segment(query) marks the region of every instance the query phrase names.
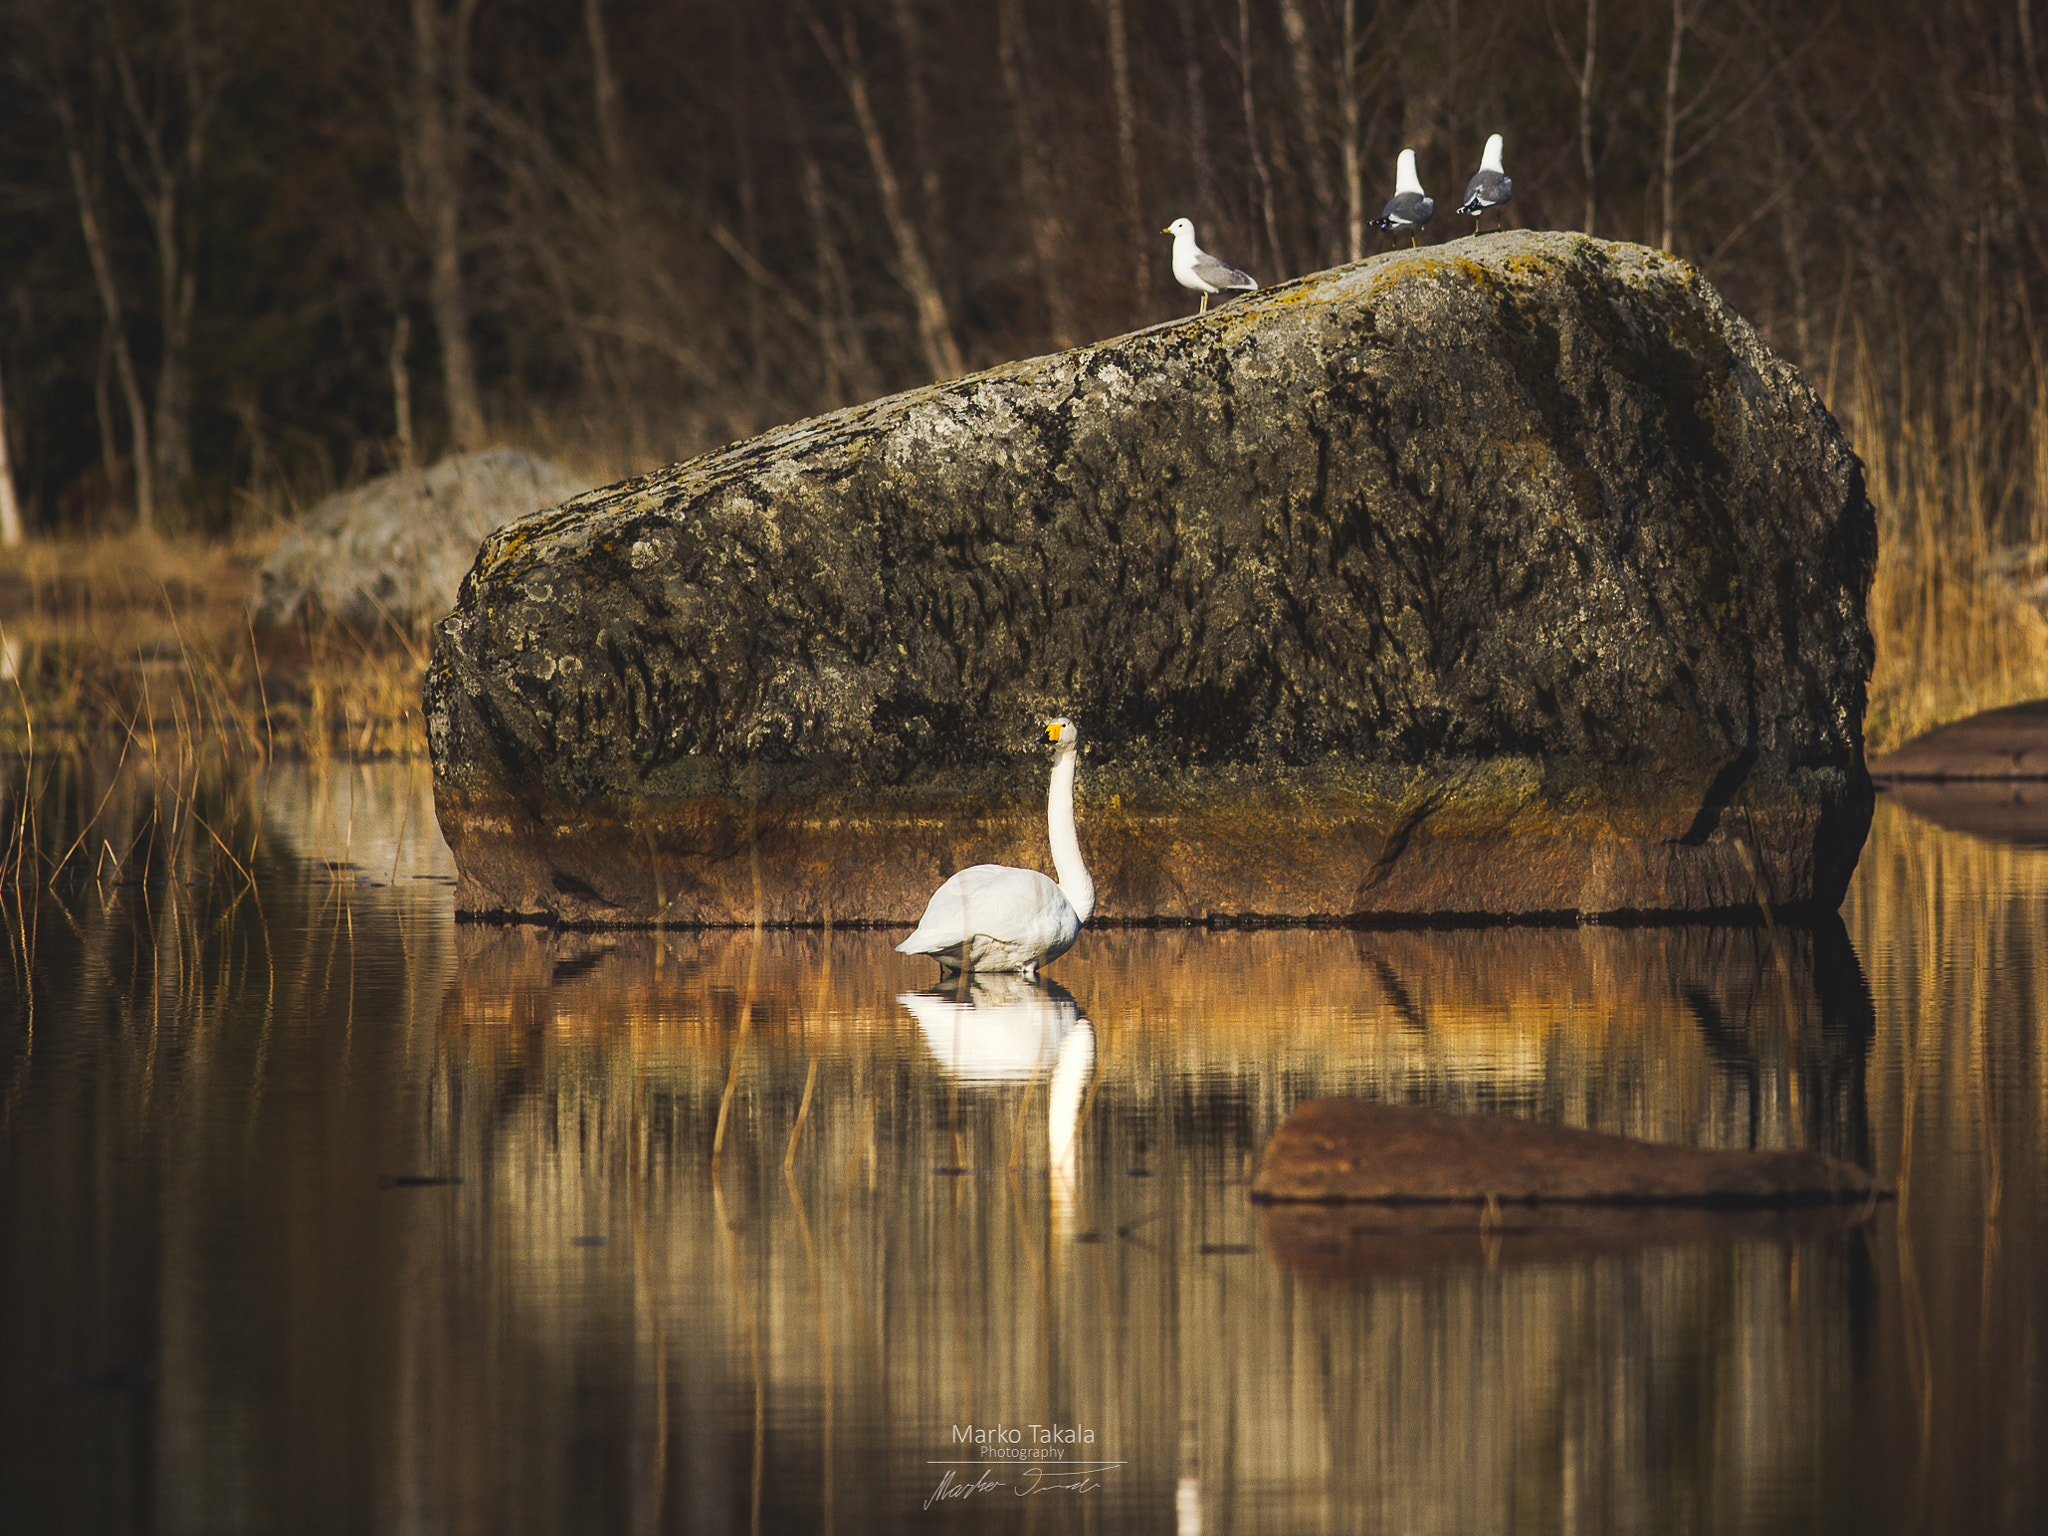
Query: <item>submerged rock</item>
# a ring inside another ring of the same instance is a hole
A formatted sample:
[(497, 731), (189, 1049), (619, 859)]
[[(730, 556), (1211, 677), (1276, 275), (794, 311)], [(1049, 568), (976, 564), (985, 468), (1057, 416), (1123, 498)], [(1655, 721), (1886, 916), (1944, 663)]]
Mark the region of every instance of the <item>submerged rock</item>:
[(947, 872), (983, 860), (1044, 867), (1044, 760), (1017, 748), (1034, 716), (1072, 714), (1096, 744), (1080, 775), (1080, 834), (1109, 920), (1252, 914), (1365, 918), (1831, 911), (1843, 895), (1871, 814), (1860, 729), (1872, 646), (1863, 614), (1875, 534), (1858, 464), (1820, 400), (1691, 267), (1638, 247), (1525, 232), (1395, 254), (1257, 293), (1214, 312), (802, 422), (512, 524), (486, 540), (439, 637), (426, 695), (439, 814), (460, 868), (459, 910), (587, 922), (912, 921)]
[(1747, 1151), (1692, 1148), (1499, 1116), (1453, 1114), (1425, 1106), (1384, 1104), (1332, 1097), (1300, 1103), (1269, 1141), (1250, 1192), (1255, 1201), (1421, 1203), (1470, 1207), (1476, 1223), (1488, 1206), (1530, 1203), (1661, 1203), (1764, 1206), (1867, 1201), (1890, 1193), (1861, 1168), (1812, 1150)]
[(1267, 1249), (1305, 1275), (1328, 1279), (1482, 1264), (1555, 1263), (1652, 1247), (1711, 1242), (1798, 1242), (1863, 1223), (1893, 1192), (1860, 1167), (1817, 1151), (1692, 1148), (1499, 1116), (1454, 1114), (1428, 1107), (1332, 1098), (1299, 1103), (1269, 1140), (1251, 1189)]
[(2035, 700), (1984, 711), (1926, 733), (1871, 761), (1868, 769), (1875, 778), (1899, 781), (2000, 780), (2048, 779), (2048, 700)]
[(511, 521), (574, 496), (590, 484), (550, 462), (514, 448), (500, 447), (442, 460), (428, 468), (384, 476), (322, 500), (283, 540), (255, 576), (249, 600), (251, 622), (277, 628), (315, 616), (366, 628), (434, 620), (447, 613), (485, 535)]

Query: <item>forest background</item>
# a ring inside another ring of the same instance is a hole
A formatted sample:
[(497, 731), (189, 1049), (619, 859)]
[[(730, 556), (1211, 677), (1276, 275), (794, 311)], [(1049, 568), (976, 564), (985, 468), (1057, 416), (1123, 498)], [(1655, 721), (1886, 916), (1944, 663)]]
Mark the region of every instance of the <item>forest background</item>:
[[(817, 412), (994, 363), (1106, 337), (1186, 312), (1160, 227), (1187, 214), (1206, 245), (1268, 283), (1372, 254), (1397, 151), (1412, 146), (1438, 209), (1429, 242), (1470, 230), (1452, 211), (1488, 133), (1503, 132), (1516, 191), (1507, 222), (1644, 242), (1693, 261), (1823, 393), (1863, 457), (1882, 526), (1870, 739), (1881, 748), (1938, 721), (2048, 689), (2048, 3), (2027, 0), (1301, 0), (709, 0), (0, 0), (0, 576), (0, 623), (26, 720), (131, 700), (103, 674), (149, 624), (177, 633), (187, 686), (248, 725), (263, 666), (237, 610), (250, 568), (291, 517), (333, 489), (449, 452), (514, 441), (606, 482)], [(358, 687), (387, 658), (372, 695), (312, 705), (349, 746), (414, 751), (423, 636), (352, 637), (332, 688)]]

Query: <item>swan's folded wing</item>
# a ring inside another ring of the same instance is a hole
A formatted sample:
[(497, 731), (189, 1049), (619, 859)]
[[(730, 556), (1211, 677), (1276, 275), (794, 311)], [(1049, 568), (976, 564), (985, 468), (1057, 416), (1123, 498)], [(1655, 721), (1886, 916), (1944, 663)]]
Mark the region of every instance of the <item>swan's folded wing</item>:
[(896, 947), (901, 953), (942, 954), (981, 937), (1038, 957), (1069, 947), (1079, 924), (1058, 885), (1040, 872), (996, 865), (979, 865), (955, 873), (934, 893), (916, 930)]

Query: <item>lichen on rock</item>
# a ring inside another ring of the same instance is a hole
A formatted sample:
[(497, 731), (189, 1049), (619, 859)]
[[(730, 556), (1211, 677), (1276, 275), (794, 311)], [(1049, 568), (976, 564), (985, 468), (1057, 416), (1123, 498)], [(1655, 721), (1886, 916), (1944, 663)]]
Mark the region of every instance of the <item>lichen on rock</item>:
[(430, 467), (397, 472), (327, 497), (286, 534), (253, 579), (247, 608), (252, 624), (276, 628), (318, 617), (366, 629), (434, 621), (448, 612), (479, 540), (506, 523), (575, 495), (590, 482), (517, 448), (498, 447), (443, 459)]
[(440, 635), (426, 695), (441, 820), (461, 869), (461, 909), (581, 922), (910, 921), (945, 872), (981, 860), (1043, 865), (1043, 763), (1021, 746), (1034, 717), (1065, 712), (1088, 731), (1079, 814), (1105, 917), (1720, 914), (1833, 910), (1843, 894), (1871, 813), (1860, 731), (1872, 645), (1863, 614), (1876, 538), (1859, 466), (1822, 402), (1691, 267), (1642, 248), (1556, 234), (1511, 234), (1395, 254), (1270, 289), (1199, 316), (805, 421), (518, 521), (487, 538)]

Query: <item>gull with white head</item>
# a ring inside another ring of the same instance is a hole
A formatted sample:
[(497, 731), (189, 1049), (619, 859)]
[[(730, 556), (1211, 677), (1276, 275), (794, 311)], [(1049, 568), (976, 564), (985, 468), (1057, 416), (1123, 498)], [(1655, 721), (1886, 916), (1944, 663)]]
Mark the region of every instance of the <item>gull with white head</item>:
[(1204, 251), (1196, 244), (1194, 227), (1189, 219), (1182, 217), (1176, 219), (1161, 232), (1174, 236), (1172, 268), (1175, 279), (1182, 286), (1202, 295), (1199, 313), (1205, 313), (1209, 296), (1224, 292), (1257, 290), (1258, 285), (1251, 277)]
[(1468, 184), (1465, 200), (1456, 211), (1475, 218), (1475, 236), (1486, 212), (1501, 207), (1513, 199), (1513, 181), (1505, 174), (1502, 162), (1503, 136), (1494, 133), (1487, 140), (1480, 168)]
[(1411, 245), (1418, 243), (1416, 238), (1433, 216), (1435, 202), (1424, 193), (1417, 174), (1415, 153), (1411, 148), (1400, 151), (1397, 167), (1397, 192), (1386, 204), (1382, 216), (1371, 223), (1371, 227), (1397, 237), (1405, 235), (1411, 238)]

